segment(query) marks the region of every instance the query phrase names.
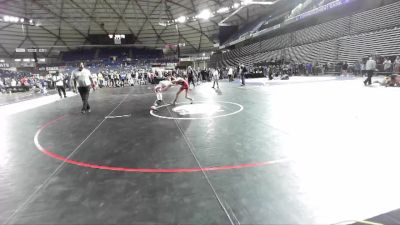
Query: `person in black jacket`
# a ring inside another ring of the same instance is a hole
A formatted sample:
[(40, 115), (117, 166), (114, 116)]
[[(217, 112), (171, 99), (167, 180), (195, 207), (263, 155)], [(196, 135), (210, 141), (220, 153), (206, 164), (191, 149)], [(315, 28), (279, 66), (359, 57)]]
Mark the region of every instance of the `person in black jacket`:
[(245, 84), (245, 77), (248, 71), (246, 67), (242, 64), (240, 67), (239, 71), (240, 71), (241, 78), (242, 82), (241, 86), (244, 86)]
[(187, 70), (188, 80), (189, 88), (191, 83), (193, 84), (193, 87), (195, 87), (195, 83), (194, 80), (195, 76), (195, 72), (191, 67), (190, 65)]

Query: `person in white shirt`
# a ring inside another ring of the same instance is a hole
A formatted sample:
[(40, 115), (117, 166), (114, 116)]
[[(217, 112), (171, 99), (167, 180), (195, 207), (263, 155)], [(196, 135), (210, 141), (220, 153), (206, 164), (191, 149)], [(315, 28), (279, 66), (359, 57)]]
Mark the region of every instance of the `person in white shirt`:
[(13, 77), (11, 81), (11, 86), (13, 87), (17, 86), (17, 83), (15, 79)]
[(228, 72), (228, 79), (230, 83), (233, 79), (232, 80), (233, 76), (233, 68), (231, 67), (229, 67)]
[(386, 72), (390, 72), (390, 71), (392, 64), (391, 60), (388, 58), (386, 58), (383, 64), (384, 64), (384, 71)]
[(400, 76), (400, 56), (397, 56), (395, 61), (394, 62), (394, 73), (399, 74)]
[(93, 84), (92, 87), (94, 92), (97, 88), (98, 84), (97, 74), (96, 73), (92, 73), (94, 74), (91, 74), (91, 76)]
[(104, 77), (102, 73), (103, 72), (99, 72), (97, 76), (98, 81), (98, 85), (100, 88), (104, 87)]
[(82, 100), (83, 105), (82, 108), (81, 113), (84, 114), (91, 111), (91, 110), (90, 106), (88, 102), (90, 90), (90, 88), (93, 84), (93, 82), (91, 76), (91, 72), (87, 69), (84, 68), (84, 64), (82, 61), (79, 65), (79, 68), (72, 73), (72, 77), (75, 90), (77, 88)]
[(370, 57), (366, 64), (367, 75), (368, 75), (367, 79), (364, 81), (364, 85), (371, 85), (372, 83), (372, 77), (376, 69), (376, 61), (371, 57)]
[(169, 76), (168, 76), (166, 80), (160, 81), (158, 85), (156, 85), (154, 90), (156, 94), (156, 100), (153, 105), (152, 110), (153, 110), (157, 111), (156, 107), (161, 105), (163, 100), (163, 96), (162, 93), (166, 91), (171, 87), (173, 86), (173, 82), (172, 84), (171, 80), (175, 79)]
[(64, 98), (66, 98), (66, 93), (64, 83), (64, 78), (63, 74), (59, 73), (59, 71), (57, 71), (55, 75), (53, 77), (53, 82), (54, 82), (59, 94), (59, 95), (61, 99), (64, 95)]
[(217, 69), (213, 69), (212, 73), (213, 83), (212, 89), (213, 88), (215, 88), (215, 84), (217, 84), (217, 88), (219, 89), (219, 82), (218, 84), (219, 77), (219, 73)]

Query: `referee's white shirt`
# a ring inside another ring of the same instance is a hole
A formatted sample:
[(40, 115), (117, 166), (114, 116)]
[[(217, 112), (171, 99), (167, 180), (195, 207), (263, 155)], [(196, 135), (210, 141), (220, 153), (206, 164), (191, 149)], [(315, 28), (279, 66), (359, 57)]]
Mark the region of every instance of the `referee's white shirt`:
[(80, 70), (78, 69), (74, 71), (73, 71), (72, 75), (73, 79), (75, 79), (78, 87), (86, 87), (91, 85), (90, 76), (91, 76), (91, 72), (87, 69), (83, 68), (82, 71), (78, 71)]

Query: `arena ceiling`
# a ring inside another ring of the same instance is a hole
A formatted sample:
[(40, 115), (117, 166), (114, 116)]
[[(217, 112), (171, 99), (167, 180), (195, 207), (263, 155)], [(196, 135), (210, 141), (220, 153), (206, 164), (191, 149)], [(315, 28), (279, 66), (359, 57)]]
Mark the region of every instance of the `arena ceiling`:
[[(135, 39), (134, 45), (153, 48), (162, 48), (169, 44), (176, 44), (179, 40), (186, 45), (180, 49), (184, 53), (197, 53), (211, 50), (218, 41), (218, 23), (230, 14), (219, 14), (207, 20), (188, 21), (184, 23), (178, 23), (178, 30), (175, 25), (165, 26), (159, 25), (164, 22), (173, 20), (182, 16), (193, 16), (205, 9), (215, 11), (225, 6), (232, 6), (238, 0), (110, 0), (1, 0), (0, 5), (0, 16), (6, 15), (33, 19), (37, 25), (33, 26), (10, 23), (0, 22), (0, 57), (15, 57), (15, 48), (43, 48), (48, 49), (44, 56), (51, 57), (57, 56), (59, 52), (84, 46), (90, 45), (88, 35), (97, 34), (131, 34)], [(262, 15), (266, 15), (276, 10), (276, 5), (249, 5), (234, 16), (229, 19), (229, 23), (244, 24)]]

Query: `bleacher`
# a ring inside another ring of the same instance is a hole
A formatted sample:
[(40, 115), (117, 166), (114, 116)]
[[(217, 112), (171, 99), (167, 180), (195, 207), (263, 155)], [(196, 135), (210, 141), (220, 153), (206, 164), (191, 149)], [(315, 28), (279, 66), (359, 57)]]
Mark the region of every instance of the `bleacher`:
[(400, 13), (400, 1), (394, 3), (370, 10), (334, 20), (290, 33), (283, 34), (263, 40), (252, 43), (225, 53), (214, 54), (210, 61), (218, 60), (210, 64), (222, 66), (233, 66), (242, 63), (248, 66), (252, 66), (253, 64), (284, 56), (301, 63), (318, 61), (320, 63), (333, 63), (347, 61), (350, 63), (354, 62), (372, 54), (378, 54), (384, 56), (400, 55)]
[(62, 60), (65, 61), (71, 61), (88, 60), (92, 60), (95, 58), (95, 54), (96, 50), (94, 49), (83, 49), (79, 50), (74, 50), (62, 53)]
[(302, 45), (321, 41), (325, 40), (329, 40), (334, 38), (341, 37), (344, 33), (348, 33), (349, 29), (349, 25), (350, 17), (346, 17), (338, 19), (314, 26), (301, 30), (292, 33), (293, 43), (292, 41), (292, 46)]
[(372, 31), (381, 29), (390, 28), (400, 25), (400, 2), (395, 3), (391, 4), (356, 14), (351, 17), (351, 23), (352, 25), (350, 30), (350, 34), (355, 34)]
[(355, 35), (348, 36), (340, 38), (339, 47), (339, 58), (343, 61), (353, 61), (358, 60), (372, 54), (376, 53), (380, 55), (385, 56), (400, 55), (400, 27), (398, 28), (381, 30), (372, 32)]
[(150, 49), (142, 48), (131, 48), (115, 47), (113, 48), (104, 48), (84, 49), (74, 50), (62, 53), (62, 58), (61, 56), (63, 62), (74, 62), (83, 60), (86, 61), (98, 60), (101, 61), (109, 61), (111, 57), (116, 57), (117, 61), (121, 61), (128, 58), (144, 60), (157, 60), (163, 58), (163, 54), (161, 50)]

